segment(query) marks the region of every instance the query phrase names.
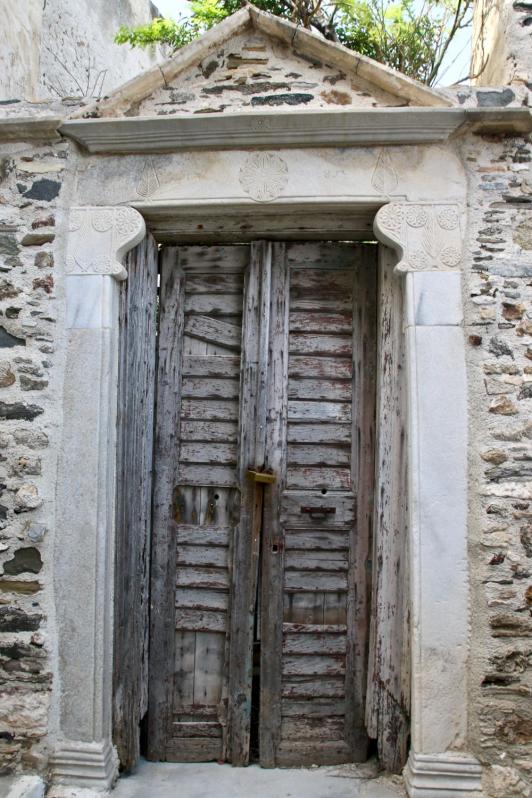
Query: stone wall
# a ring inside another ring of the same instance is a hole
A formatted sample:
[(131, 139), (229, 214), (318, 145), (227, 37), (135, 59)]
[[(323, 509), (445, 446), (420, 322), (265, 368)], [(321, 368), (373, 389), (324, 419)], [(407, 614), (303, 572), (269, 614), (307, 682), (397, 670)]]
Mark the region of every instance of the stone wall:
[(56, 348), (61, 319), (57, 319), (56, 246), (61, 215), (59, 209), (61, 190), (68, 167), (69, 144), (61, 141), (40, 146), (21, 144), (0, 145), (0, 469), (0, 775), (15, 768), (44, 770), (47, 760), (44, 740), (48, 727), (48, 711), (54, 664), (52, 551), (56, 461), (61, 420), (61, 363)]
[(10, 24), (0, 26), (0, 101), (13, 99), (38, 100), (45, 98), (85, 97), (93, 98), (109, 92), (133, 76), (154, 64), (159, 57), (158, 49), (144, 50), (115, 45), (113, 38), (120, 25), (145, 24), (156, 12), (151, 0), (121, 0), (111, 3), (106, 0), (89, 0), (73, 3), (68, 0), (31, 0), (18, 4), (8, 0), (0, 0), (0, 18), (9, 20)]
[(474, 83), (478, 85), (513, 85), (523, 83), (529, 86), (532, 73), (532, 0), (478, 0), (475, 4), (472, 49), (471, 73)]
[(468, 243), (469, 255), (464, 276), (470, 412), (470, 568), (472, 588), (472, 663), (470, 687), (470, 734), (476, 756), (493, 766), (486, 774), (486, 786), (493, 797), (529, 796), (532, 779), (532, 621), (532, 267), (532, 145), (521, 138), (492, 139), (472, 137), (461, 147), (469, 178)]

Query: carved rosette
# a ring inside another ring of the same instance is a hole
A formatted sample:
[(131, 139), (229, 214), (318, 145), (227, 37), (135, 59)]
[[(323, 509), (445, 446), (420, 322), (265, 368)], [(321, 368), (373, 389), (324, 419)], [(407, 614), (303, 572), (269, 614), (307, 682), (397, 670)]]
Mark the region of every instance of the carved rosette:
[(108, 275), (120, 280), (127, 278), (127, 274), (122, 264), (122, 258), (128, 251), (141, 241), (145, 234), (145, 223), (140, 213), (129, 207), (96, 207), (71, 208), (69, 219), (69, 234), (67, 247), (66, 272), (72, 275)]
[(384, 206), (377, 212), (374, 223), (374, 230), (377, 237), (400, 254), (401, 259), (396, 267), (396, 271), (458, 270), (462, 259), (462, 237), (460, 219), (460, 208), (459, 204), (407, 203), (391, 203)]
[(266, 152), (256, 152), (248, 155), (240, 170), (239, 179), (243, 189), (254, 201), (269, 202), (279, 197), (288, 180), (288, 168), (286, 163), (279, 155)]

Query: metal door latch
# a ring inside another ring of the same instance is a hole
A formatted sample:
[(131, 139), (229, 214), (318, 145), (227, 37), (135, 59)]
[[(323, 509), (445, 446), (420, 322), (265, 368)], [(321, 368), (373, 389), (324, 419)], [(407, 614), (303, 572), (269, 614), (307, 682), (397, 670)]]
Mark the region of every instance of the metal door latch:
[(248, 479), (256, 483), (271, 484), (275, 483), (277, 477), (272, 473), (248, 468), (246, 474)]
[(300, 513), (309, 515), (312, 517), (321, 517), (329, 515), (332, 515), (336, 513), (336, 507), (327, 506), (317, 507), (302, 506), (300, 509)]

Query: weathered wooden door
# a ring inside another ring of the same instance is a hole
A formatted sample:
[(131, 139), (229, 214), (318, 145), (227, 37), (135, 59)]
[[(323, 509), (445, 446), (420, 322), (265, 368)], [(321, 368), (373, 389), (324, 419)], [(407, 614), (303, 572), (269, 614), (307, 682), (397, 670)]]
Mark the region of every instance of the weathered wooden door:
[[(148, 751), (150, 758), (186, 761), (226, 759), (240, 765), (249, 761), (251, 737), (257, 738), (262, 765), (352, 762), (365, 758), (367, 738), (364, 728), (364, 684), (366, 679), (369, 513), (373, 461), (368, 441), (372, 438), (374, 406), (375, 251), (371, 245), (319, 243), (309, 244), (258, 243), (240, 246), (168, 248), (162, 258), (152, 566), (152, 617)], [(259, 487), (247, 477), (249, 469), (273, 473), (276, 482)]]

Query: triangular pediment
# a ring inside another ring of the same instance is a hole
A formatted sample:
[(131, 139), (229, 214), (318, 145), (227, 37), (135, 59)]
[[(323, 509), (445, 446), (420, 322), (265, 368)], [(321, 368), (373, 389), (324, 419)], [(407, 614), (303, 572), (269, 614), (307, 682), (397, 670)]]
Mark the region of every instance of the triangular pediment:
[(96, 117), (160, 117), (187, 114), (216, 114), (236, 112), (289, 110), (297, 107), (311, 109), (365, 109), (407, 106), (420, 107), (446, 107), (453, 104), (446, 96), (379, 63), (326, 40), (285, 20), (246, 6), (193, 42), (180, 50), (164, 63), (138, 76), (89, 109), (84, 109), (75, 116)]

